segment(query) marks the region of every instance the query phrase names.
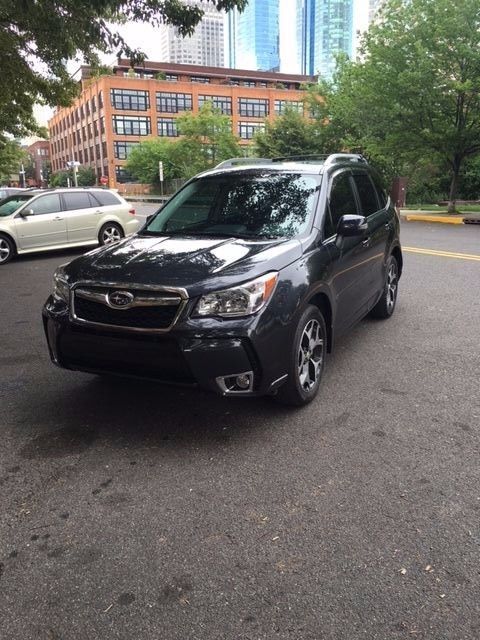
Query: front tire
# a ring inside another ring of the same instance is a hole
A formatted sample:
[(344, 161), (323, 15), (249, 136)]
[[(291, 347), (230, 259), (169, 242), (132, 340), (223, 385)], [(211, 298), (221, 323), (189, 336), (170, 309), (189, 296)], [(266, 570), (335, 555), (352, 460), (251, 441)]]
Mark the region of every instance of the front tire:
[(307, 404), (313, 400), (317, 394), (324, 371), (327, 348), (327, 336), (325, 320), (319, 309), (310, 304), (301, 315), (296, 329), (292, 347), (287, 381), (279, 389), (275, 398), (283, 404), (300, 407)]
[(100, 228), (99, 237), (99, 242), (101, 246), (107, 245), (115, 243), (119, 241), (124, 237), (124, 233), (122, 228), (119, 224), (113, 223), (107, 223)]
[(391, 317), (395, 309), (398, 290), (399, 272), (398, 263), (395, 257), (392, 254), (387, 261), (385, 282), (383, 291), (380, 299), (370, 312), (370, 316), (381, 319), (387, 319)]
[(12, 240), (6, 235), (0, 234), (0, 265), (6, 264), (12, 259), (15, 254), (15, 246)]

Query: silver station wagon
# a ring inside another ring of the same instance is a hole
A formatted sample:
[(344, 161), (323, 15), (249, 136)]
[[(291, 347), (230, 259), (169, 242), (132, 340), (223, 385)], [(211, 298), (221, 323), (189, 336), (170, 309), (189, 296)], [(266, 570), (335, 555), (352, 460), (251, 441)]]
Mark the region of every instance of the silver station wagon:
[(80, 246), (111, 244), (138, 230), (141, 224), (135, 215), (135, 210), (118, 194), (109, 190), (98, 188), (35, 190), (27, 190), (13, 195), (0, 202), (0, 265), (4, 264), (17, 254)]

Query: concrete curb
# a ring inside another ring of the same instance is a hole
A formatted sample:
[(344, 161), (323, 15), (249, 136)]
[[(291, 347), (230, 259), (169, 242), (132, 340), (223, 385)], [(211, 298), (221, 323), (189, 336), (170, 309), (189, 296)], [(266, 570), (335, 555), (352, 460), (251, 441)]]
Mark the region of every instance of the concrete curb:
[(421, 213), (412, 213), (404, 211), (400, 213), (401, 218), (409, 222), (412, 221), (431, 222), (435, 223), (452, 224), (458, 225), (464, 223), (464, 217), (457, 215), (441, 215)]

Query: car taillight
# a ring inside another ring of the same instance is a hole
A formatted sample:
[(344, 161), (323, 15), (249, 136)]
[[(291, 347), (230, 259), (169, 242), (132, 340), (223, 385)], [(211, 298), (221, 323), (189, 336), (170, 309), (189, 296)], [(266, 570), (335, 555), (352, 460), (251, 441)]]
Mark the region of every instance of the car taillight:
[(134, 215), (136, 215), (136, 210), (133, 208), (129, 210), (129, 214)]

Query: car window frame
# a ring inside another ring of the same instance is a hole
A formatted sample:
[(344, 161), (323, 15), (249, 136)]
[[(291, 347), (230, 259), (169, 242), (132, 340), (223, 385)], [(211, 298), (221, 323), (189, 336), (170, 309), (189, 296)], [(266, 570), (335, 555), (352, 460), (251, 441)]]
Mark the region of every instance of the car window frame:
[(90, 203), (91, 199), (95, 200), (91, 195), (89, 191), (73, 191), (71, 192), (62, 192), (59, 194), (62, 203), (63, 211), (66, 214), (72, 211), (84, 211), (88, 209), (92, 209), (99, 205), (94, 204), (89, 204), (91, 206), (72, 209), (67, 208), (67, 202), (66, 197), (73, 194), (77, 194), (86, 195), (89, 202)]
[[(359, 207), (359, 215), (363, 215), (367, 219), (371, 216), (375, 215), (382, 211), (386, 207), (382, 207), (378, 192), (374, 182), (371, 178), (370, 171), (360, 167), (356, 167), (351, 170), (353, 184), (354, 186)], [(363, 210), (362, 202), (359, 191), (356, 184), (354, 177), (356, 175), (362, 175), (367, 177), (371, 184), (374, 192), (377, 204), (377, 209), (373, 212), (367, 214)]]
[[(46, 193), (39, 194), (30, 199), (22, 208), (15, 213), (15, 217), (21, 216), (22, 213), (25, 208), (32, 208), (27, 206), (28, 203), (36, 202), (36, 201), (49, 195), (58, 195), (61, 208), (58, 210), (58, 213), (64, 212), (63, 205), (62, 197), (60, 196), (63, 194), (56, 192), (52, 192)], [(36, 217), (40, 215), (52, 215), (52, 213), (57, 213), (57, 212), (50, 212), (48, 213), (32, 214), (34, 215), (30, 217)]]
[(328, 236), (326, 234), (325, 228), (328, 219), (333, 224), (333, 220), (331, 216), (330, 207), (330, 198), (333, 185), (335, 180), (342, 175), (346, 175), (348, 177), (352, 193), (356, 208), (355, 212), (351, 211), (353, 215), (362, 215), (360, 212), (361, 207), (355, 184), (353, 178), (351, 167), (342, 167), (344, 168), (337, 169), (328, 176), (328, 182), (325, 201), (325, 214), (323, 218), (322, 236), (324, 242), (336, 239), (337, 235), (338, 220), (333, 234)]

